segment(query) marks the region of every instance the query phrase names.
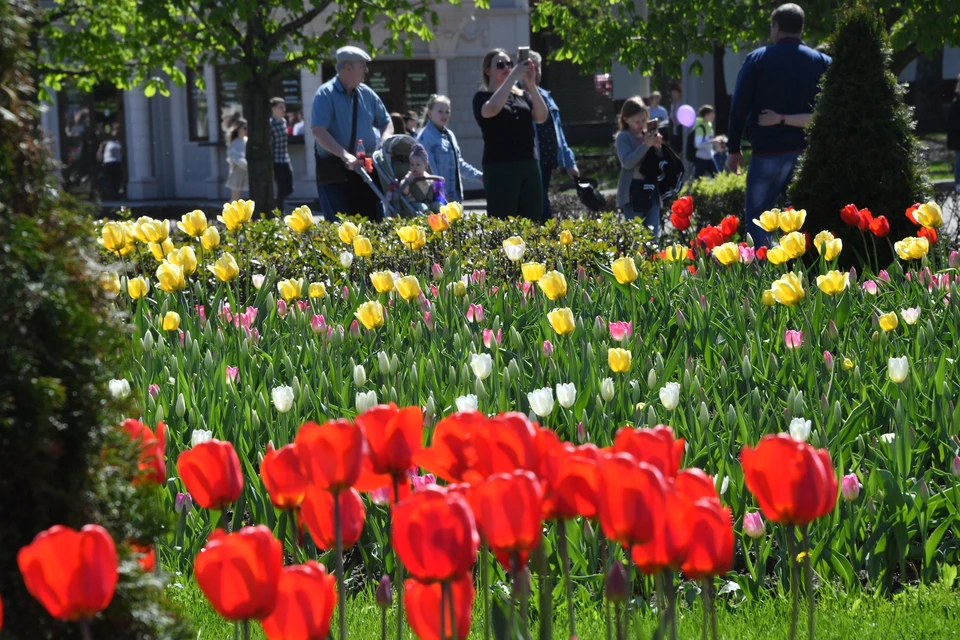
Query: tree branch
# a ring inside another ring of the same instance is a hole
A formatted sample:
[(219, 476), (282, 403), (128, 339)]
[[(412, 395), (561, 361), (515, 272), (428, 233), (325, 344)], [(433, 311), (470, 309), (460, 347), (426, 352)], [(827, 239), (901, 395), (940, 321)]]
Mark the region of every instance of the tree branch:
[(332, 4), (332, 0), (324, 0), (321, 4), (308, 11), (299, 17), (289, 22), (281, 24), (267, 42), (268, 47), (272, 50), (285, 38), (291, 34), (298, 31), (318, 16), (328, 7)]

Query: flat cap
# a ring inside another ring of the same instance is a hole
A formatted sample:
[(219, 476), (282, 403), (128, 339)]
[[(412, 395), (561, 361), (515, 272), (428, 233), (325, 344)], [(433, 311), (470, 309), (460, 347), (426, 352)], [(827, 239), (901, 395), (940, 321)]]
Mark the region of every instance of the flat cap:
[(337, 63), (359, 61), (367, 62), (371, 61), (371, 57), (361, 48), (354, 46), (347, 46), (339, 48), (336, 52), (336, 59)]

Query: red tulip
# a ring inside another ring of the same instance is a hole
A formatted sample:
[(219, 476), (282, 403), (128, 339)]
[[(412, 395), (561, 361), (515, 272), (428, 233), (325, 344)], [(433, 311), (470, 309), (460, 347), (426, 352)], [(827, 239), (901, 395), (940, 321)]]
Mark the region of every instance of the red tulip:
[(712, 226), (707, 226), (700, 230), (697, 235), (697, 239), (698, 243), (703, 245), (705, 249), (709, 251), (718, 246), (724, 242), (723, 234), (719, 228)]
[(671, 224), (679, 231), (683, 231), (687, 229), (691, 226), (691, 219), (688, 217), (681, 216), (675, 213), (671, 213), (670, 218)]
[(938, 239), (937, 229), (932, 228), (922, 227), (917, 232), (918, 237), (927, 238), (930, 244), (936, 244)]
[(683, 439), (675, 439), (672, 428), (664, 425), (659, 425), (653, 428), (643, 429), (621, 428), (614, 439), (613, 453), (630, 453), (637, 461), (647, 463), (657, 468), (663, 475), (665, 479), (670, 479), (677, 475), (685, 448), (685, 443)]
[(677, 199), (671, 204), (671, 212), (676, 215), (688, 219), (693, 215), (694, 209), (694, 204), (692, 196), (684, 196)]
[(725, 574), (731, 569), (733, 561), (734, 541), (732, 519), (730, 510), (711, 499), (701, 499), (693, 505), (690, 543), (682, 569), (689, 578), (696, 580), (706, 577)]
[(517, 412), (508, 412), (488, 420), (485, 428), (477, 430), (472, 437), (477, 456), (472, 474), (467, 474), (466, 480), (470, 482), (479, 482), (496, 473), (512, 473), (517, 470), (535, 470), (537, 465), (536, 429), (526, 416)]
[(851, 226), (860, 226), (860, 214), (858, 208), (853, 204), (848, 204), (841, 209), (840, 215), (844, 223)]
[[(446, 640), (451, 637), (450, 605), (445, 603), (444, 632), (441, 636), (440, 624), (441, 616), (441, 583), (425, 584), (412, 579), (405, 582), (404, 597), (404, 605), (406, 609), (410, 626), (420, 640)], [(450, 584), (456, 623), (456, 638), (464, 640), (468, 637), (472, 619), (472, 611), (475, 594), (472, 574), (466, 573)]]
[(628, 547), (649, 542), (655, 536), (655, 523), (665, 516), (665, 482), (662, 474), (657, 468), (643, 462), (638, 462), (632, 455), (625, 453), (616, 453), (607, 456), (599, 465), (600, 483), (598, 494), (598, 507), (602, 529), (608, 538)]
[(19, 550), (17, 560), (27, 591), (44, 606), (50, 615), (59, 620), (74, 621), (92, 617), (107, 607), (112, 600), (118, 579), (118, 562), (116, 548), (113, 540), (104, 528), (98, 525), (86, 525), (79, 531), (60, 525), (56, 525), (38, 534), (32, 542)]
[(308, 481), (320, 488), (337, 493), (353, 486), (359, 478), (367, 451), (367, 446), (363, 431), (360, 426), (346, 420), (340, 419), (319, 425), (313, 422), (307, 422), (302, 425), (295, 439), (301, 463), (301, 468)]
[(690, 468), (681, 470), (674, 479), (676, 489), (692, 503), (702, 499), (713, 499), (719, 502), (719, 496), (716, 490), (713, 478), (698, 468)]
[(143, 545), (131, 542), (129, 546), (138, 556), (138, 562), (141, 568), (145, 572), (153, 572), (156, 568), (156, 559), (155, 548), (151, 545)]
[(512, 474), (500, 473), (492, 475), (472, 491), (470, 502), (488, 544), (502, 565), (509, 570), (516, 571), (525, 565), (530, 552), (539, 545), (542, 532), (542, 522), (541, 518), (543, 494), (540, 484), (535, 475), (529, 471), (519, 470)]
[(252, 619), (263, 620), (273, 611), (277, 598), (278, 585), (283, 563), (283, 547), (267, 527), (259, 525), (254, 527), (245, 527), (232, 534), (226, 534), (219, 530), (213, 531), (204, 547), (196, 557), (195, 572), (196, 581), (216, 612), (222, 617), (231, 621)]
[(428, 486), (393, 507), (391, 538), (395, 551), (411, 576), (425, 583), (455, 580), (470, 570), (476, 559), (480, 541), (472, 511), (464, 497), (437, 486)]
[(766, 260), (768, 248), (766, 246), (762, 246), (757, 248), (755, 254), (756, 259), (761, 260)]
[(238, 456), (231, 443), (217, 440), (210, 440), (186, 450), (178, 458), (177, 467), (182, 481), (196, 504), (203, 508), (220, 510), (239, 499), (243, 488), (243, 477)]
[(399, 409), (392, 403), (388, 405), (378, 405), (356, 418), (356, 422), (363, 430), (367, 440), (373, 471), (378, 474), (388, 474), (395, 477), (405, 478), (407, 471), (414, 465), (413, 456), (422, 449), (423, 415), (422, 410), (416, 406)]
[(262, 620), (262, 625), (268, 640), (323, 640), (328, 636), (331, 618), (337, 601), (335, 577), (327, 573), (326, 567), (311, 560), (301, 565), (294, 565), (283, 568), (278, 583), (276, 603), (272, 612)]
[(764, 514), (769, 520), (783, 524), (806, 524), (831, 512), (837, 500), (838, 483), (828, 452), (824, 449), (816, 449), (805, 443), (798, 442), (785, 433), (763, 436), (756, 448), (744, 447), (741, 456), (741, 463), (747, 488), (756, 498)]
[(920, 226), (915, 216), (915, 211), (921, 206), (920, 203), (915, 203), (906, 209), (905, 214), (908, 219), (915, 225)]
[(260, 473), (271, 500), (277, 508), (285, 510), (294, 509), (303, 502), (308, 486), (308, 482), (301, 470), (300, 458), (295, 444), (290, 444), (275, 450), (271, 441), (267, 446), (267, 451), (260, 466)]
[(871, 212), (867, 208), (859, 210), (859, 221), (857, 225), (860, 230), (864, 232), (868, 231), (874, 219)]
[(541, 428), (538, 432), (539, 466), (538, 475), (541, 481), (543, 492), (543, 509), (542, 518), (546, 520), (571, 519), (581, 516), (585, 518), (595, 518), (597, 513), (596, 504), (599, 481), (598, 463), (602, 455), (595, 445), (584, 445), (576, 448), (568, 443), (561, 443), (557, 435), (552, 430)]
[(448, 482), (463, 482), (477, 460), (477, 455), (473, 442), (473, 433), (486, 428), (487, 418), (482, 413), (470, 411), (454, 413), (440, 420), (435, 427), (431, 446), (414, 455), (414, 461), (423, 468)]
[(890, 226), (889, 222), (885, 216), (881, 215), (873, 219), (870, 224), (870, 230), (876, 237), (885, 237), (890, 231)]
[(165, 435), (166, 427), (162, 421), (157, 424), (156, 434), (148, 427), (136, 420), (127, 419), (121, 425), (134, 442), (140, 442), (139, 466), (140, 475), (134, 482), (147, 481), (163, 485), (166, 481), (165, 448)]
[(635, 545), (630, 549), (632, 558), (642, 572), (649, 575), (654, 575), (665, 569), (677, 570), (684, 561), (691, 539), (691, 519), (693, 512), (693, 502), (671, 483), (667, 483), (665, 494), (665, 503), (666, 511), (664, 517), (656, 520), (654, 538), (645, 544)]
[(734, 215), (729, 215), (722, 219), (719, 227), (725, 239), (728, 239), (736, 233), (739, 226), (739, 218)]
[[(334, 524), (334, 509), (333, 494), (312, 485), (306, 492), (306, 497), (301, 506), (301, 515), (317, 547), (324, 550), (334, 549), (336, 530)], [(365, 509), (359, 493), (354, 489), (348, 489), (337, 494), (340, 508), (340, 521), (343, 549), (347, 549), (355, 545), (359, 539), (365, 523)]]

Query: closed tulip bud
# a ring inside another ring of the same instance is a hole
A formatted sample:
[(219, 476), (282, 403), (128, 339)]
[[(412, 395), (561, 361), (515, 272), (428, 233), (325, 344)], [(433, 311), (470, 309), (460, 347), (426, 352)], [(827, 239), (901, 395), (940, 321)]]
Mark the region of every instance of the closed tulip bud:
[(626, 570), (622, 562), (616, 561), (610, 566), (605, 579), (604, 590), (604, 594), (607, 599), (612, 602), (625, 602), (628, 596), (628, 579)]
[(461, 281), (457, 281), (452, 284), (452, 290), (453, 294), (457, 297), (464, 297), (466, 294), (466, 284)]
[(954, 477), (960, 478), (960, 455), (957, 455), (953, 460), (951, 466), (951, 472)]
[(390, 375), (396, 375), (399, 369), (399, 361), (397, 355), (393, 354), (391, 357), (389, 371)]
[(859, 495), (861, 486), (858, 477), (852, 473), (843, 476), (841, 480), (841, 494), (844, 499), (849, 502), (855, 501)]
[(648, 388), (652, 389), (656, 386), (658, 381), (657, 378), (657, 373), (655, 369), (651, 368), (648, 373), (647, 380), (647, 384)]
[(376, 606), (382, 609), (387, 609), (391, 607), (393, 598), (392, 584), (388, 575), (384, 575), (381, 579), (378, 585), (375, 596)]
[(353, 378), (355, 385), (359, 387), (364, 385), (367, 379), (365, 370), (363, 365), (356, 365), (353, 370)]
[(929, 499), (930, 495), (929, 488), (924, 478), (922, 478), (915, 484), (915, 490), (919, 499), (923, 502), (925, 502)]
[(175, 501), (175, 511), (178, 515), (184, 512), (188, 513), (192, 510), (193, 502), (191, 495), (188, 493), (181, 492), (177, 494)]
[(600, 394), (602, 399), (607, 402), (613, 399), (615, 392), (614, 383), (612, 378), (608, 377), (602, 380), (600, 386)]
[(201, 236), (201, 245), (205, 250), (210, 251), (218, 247), (221, 241), (220, 235), (218, 230), (215, 226), (210, 226), (205, 230)]
[(742, 361), (741, 368), (742, 374), (745, 380), (752, 379), (753, 370), (751, 362), (749, 356), (745, 354)]
[(340, 252), (339, 258), (341, 266), (345, 269), (349, 269), (352, 265), (354, 258), (354, 254), (348, 251)]
[(765, 534), (765, 524), (759, 511), (749, 512), (744, 514), (743, 529), (744, 533), (751, 538), (756, 539), (763, 537)]
[(824, 351), (823, 353), (824, 363), (827, 371), (832, 373), (834, 369), (834, 358), (830, 351)]
[(175, 412), (178, 417), (182, 418), (185, 413), (186, 405), (184, 396), (181, 392), (176, 400), (175, 407)]
[(686, 326), (686, 320), (685, 316), (682, 311), (683, 310), (678, 309), (675, 314), (675, 317), (677, 325), (680, 329), (684, 329)]
[(164, 331), (175, 331), (179, 329), (181, 319), (178, 313), (173, 311), (168, 311), (164, 316), (162, 322), (162, 327)]
[(550, 340), (544, 340), (542, 347), (542, 352), (544, 357), (548, 359), (552, 358), (554, 354), (554, 346)]
[(708, 426), (709, 422), (709, 415), (707, 407), (705, 403), (701, 402), (698, 415), (698, 419), (701, 429), (706, 430)]

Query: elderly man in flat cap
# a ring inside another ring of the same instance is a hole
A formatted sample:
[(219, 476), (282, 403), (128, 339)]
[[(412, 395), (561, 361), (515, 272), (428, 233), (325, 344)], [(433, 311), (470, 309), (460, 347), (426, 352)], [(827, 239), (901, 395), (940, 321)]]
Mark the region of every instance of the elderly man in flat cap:
[(313, 100), (311, 122), (313, 135), (315, 139), (316, 173), (321, 210), (328, 221), (334, 221), (338, 213), (363, 215), (375, 221), (382, 217), (382, 206), (377, 196), (354, 170), (357, 163), (356, 155), (361, 140), (366, 154), (372, 154), (380, 140), (393, 134), (392, 122), (382, 101), (372, 89), (363, 83), (371, 57), (359, 47), (347, 46), (336, 50), (337, 76), (320, 86)]

